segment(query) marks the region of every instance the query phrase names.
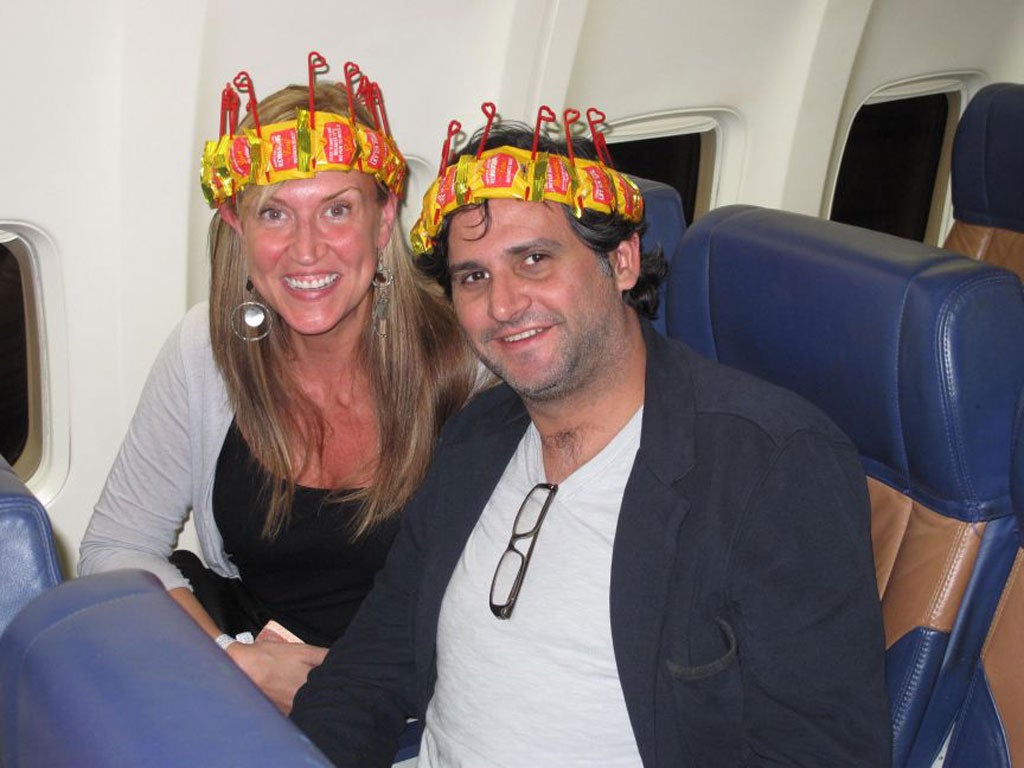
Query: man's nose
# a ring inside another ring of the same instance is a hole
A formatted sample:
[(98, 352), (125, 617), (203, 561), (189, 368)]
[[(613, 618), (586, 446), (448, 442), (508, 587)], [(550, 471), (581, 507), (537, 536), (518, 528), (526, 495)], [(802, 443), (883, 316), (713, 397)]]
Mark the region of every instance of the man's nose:
[(492, 278), (489, 300), (490, 304), (490, 313), (493, 319), (500, 322), (507, 322), (516, 318), (530, 305), (531, 301), (525, 283), (513, 276), (496, 276)]

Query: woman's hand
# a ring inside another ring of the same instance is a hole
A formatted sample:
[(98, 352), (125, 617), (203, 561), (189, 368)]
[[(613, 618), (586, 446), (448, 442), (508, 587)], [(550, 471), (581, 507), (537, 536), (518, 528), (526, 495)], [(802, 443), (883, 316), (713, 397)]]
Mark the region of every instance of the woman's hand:
[(306, 644), (260, 640), (250, 644), (236, 642), (227, 647), (226, 652), (274, 704), (286, 715), (290, 713), (295, 692), (304, 684), (311, 669), (319, 665), (327, 653), (327, 649)]

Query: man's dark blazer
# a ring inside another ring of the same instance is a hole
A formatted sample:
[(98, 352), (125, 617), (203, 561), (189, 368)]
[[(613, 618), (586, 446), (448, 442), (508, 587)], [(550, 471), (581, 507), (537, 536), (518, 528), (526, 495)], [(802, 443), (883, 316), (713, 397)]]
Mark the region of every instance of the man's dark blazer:
[[(883, 674), (883, 637), (870, 543), (866, 486), (855, 449), (828, 419), (798, 396), (702, 358), (679, 343), (659, 336), (644, 324), (647, 364), (641, 442), (625, 491), (614, 543), (610, 603), (614, 651), (628, 712), (644, 766), (884, 766), (889, 764), (889, 714)], [(292, 718), (339, 766), (388, 766), (406, 716), (423, 716), (436, 680), (435, 649), (438, 614), (447, 585), (467, 538), (530, 422), (522, 401), (502, 385), (481, 394), (445, 427), (428, 477), (408, 507), (388, 562), (354, 623), (297, 695)]]

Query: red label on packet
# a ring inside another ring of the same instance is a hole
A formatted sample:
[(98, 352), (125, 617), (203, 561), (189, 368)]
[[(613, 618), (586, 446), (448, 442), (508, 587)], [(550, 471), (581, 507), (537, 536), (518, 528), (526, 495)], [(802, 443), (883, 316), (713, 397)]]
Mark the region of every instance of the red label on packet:
[(251, 170), (251, 160), (248, 140), (243, 136), (235, 136), (231, 143), (228, 158), (232, 171), (237, 175), (243, 177), (248, 177)]
[(455, 197), (454, 186), (456, 174), (456, 166), (452, 165), (446, 169), (444, 177), (439, 186), (437, 194), (437, 207), (438, 211), (442, 211), (450, 202), (454, 201)]
[(588, 176), (591, 184), (591, 196), (594, 201), (600, 204), (610, 206), (613, 200), (613, 192), (609, 184), (608, 179), (606, 174), (598, 168), (589, 166), (584, 169)]
[(620, 177), (617, 182), (622, 208), (620, 212), (626, 219), (633, 219), (638, 216), (641, 199), (633, 187)]
[(332, 164), (351, 165), (354, 159), (355, 151), (355, 138), (350, 126), (343, 122), (329, 122), (324, 125), (323, 131), (324, 157), (327, 163)]
[(296, 129), (292, 128), (275, 132), (269, 137), (272, 148), (270, 162), (273, 171), (282, 171), (294, 169), (298, 164)]
[(506, 188), (511, 187), (519, 168), (519, 162), (511, 155), (502, 153), (486, 158), (482, 166), (481, 181), (486, 188)]
[(368, 146), (369, 152), (363, 155), (362, 160), (364, 168), (368, 168), (375, 171), (380, 169), (383, 164), (384, 156), (383, 143), (380, 137), (376, 132), (368, 131), (364, 131), (363, 135), (366, 143)]
[(567, 194), (570, 180), (570, 177), (563, 163), (558, 161), (553, 161), (548, 163), (546, 173), (545, 192), (554, 193), (559, 195), (563, 195)]

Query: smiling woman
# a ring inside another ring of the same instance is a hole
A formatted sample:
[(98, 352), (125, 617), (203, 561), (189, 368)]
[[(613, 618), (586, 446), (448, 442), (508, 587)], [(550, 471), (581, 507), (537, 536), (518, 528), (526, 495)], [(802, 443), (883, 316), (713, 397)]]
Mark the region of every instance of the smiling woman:
[(372, 298), (370, 287), (378, 265), (378, 256), (388, 241), (395, 222), (396, 201), (369, 176), (359, 172), (326, 171), (312, 178), (291, 181), (254, 200), (246, 200), (238, 215), (227, 209), (222, 215), (242, 241), (254, 290), (268, 301), (292, 331), (300, 335), (294, 340), (305, 345), (332, 345), (338, 342), (337, 334), (349, 334), (348, 344), (356, 344), (366, 322), (345, 323), (354, 313), (358, 322), (367, 320)]
[[(172, 595), (283, 711), (289, 710), (294, 692), (348, 625), (382, 565), (397, 527), (397, 516), (423, 476), (442, 423), (469, 396), (477, 368), (442, 294), (414, 269), (395, 223), (405, 164), (388, 131), (380, 89), (349, 63), (343, 87), (314, 82), (327, 65), (316, 52), (310, 55), (310, 87), (290, 86), (256, 104), (249, 74), (239, 73), (234, 85), (250, 99), (242, 125), (233, 124), (241, 100), (228, 88), (222, 96), (221, 136), (204, 150), (204, 193), (217, 210), (210, 225), (211, 284), (209, 305), (194, 308), (167, 342), (155, 366), (81, 546), (80, 573), (140, 566), (158, 575)], [(172, 551), (177, 532), (191, 508), (206, 565), (190, 553)], [(308, 644), (263, 641), (259, 633), (271, 619)], [(234, 636), (246, 632), (258, 636), (254, 644), (237, 643)]]

